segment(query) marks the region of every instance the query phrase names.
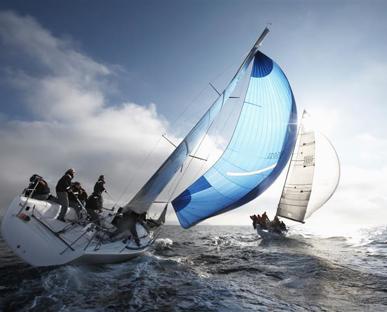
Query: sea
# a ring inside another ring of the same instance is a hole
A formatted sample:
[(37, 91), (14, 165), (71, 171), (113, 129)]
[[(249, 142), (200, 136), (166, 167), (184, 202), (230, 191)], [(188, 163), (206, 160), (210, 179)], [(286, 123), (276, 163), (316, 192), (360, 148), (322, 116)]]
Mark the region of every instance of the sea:
[(0, 239), (0, 311), (387, 311), (387, 227), (380, 227), (356, 230), (349, 235), (331, 237), (308, 233), (301, 227), (291, 228), (287, 237), (275, 240), (261, 240), (251, 226), (197, 226), (186, 231), (177, 226), (165, 226), (152, 248), (145, 255), (124, 263), (93, 266), (82, 266), (68, 265), (46, 268), (36, 268), (24, 263), (8, 249), (4, 241)]

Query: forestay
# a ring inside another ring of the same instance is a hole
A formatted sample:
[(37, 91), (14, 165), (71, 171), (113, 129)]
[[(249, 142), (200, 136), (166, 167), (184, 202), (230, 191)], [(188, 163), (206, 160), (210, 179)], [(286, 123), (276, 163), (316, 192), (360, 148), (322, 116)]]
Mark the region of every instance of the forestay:
[(269, 31), (266, 27), (250, 51), (234, 76), (225, 89), (210, 107), (194, 127), (161, 166), (145, 184), (124, 208), (124, 210), (131, 210), (139, 213), (143, 213), (147, 211), (157, 197), (171, 180), (176, 173), (182, 166), (185, 160), (194, 150), (205, 135), (215, 118), (221, 110), (226, 101), (228, 100), (235, 88), (239, 80), (242, 78), (259, 48), (260, 44)]
[(205, 219), (240, 206), (254, 199), (270, 186), (283, 169), (289, 158), (295, 142), (297, 127), (297, 117), (296, 106), (291, 88), (286, 77), (278, 65), (261, 52), (257, 52), (255, 57), (245, 98), (237, 124), (229, 144), (220, 158), (208, 171), (176, 198), (172, 202), (181, 225), (187, 228)]

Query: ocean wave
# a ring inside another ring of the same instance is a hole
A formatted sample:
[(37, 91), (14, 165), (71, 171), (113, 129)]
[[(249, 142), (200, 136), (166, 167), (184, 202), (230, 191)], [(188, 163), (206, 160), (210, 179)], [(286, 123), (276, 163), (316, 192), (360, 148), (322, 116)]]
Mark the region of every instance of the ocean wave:
[(290, 231), (289, 237), (275, 241), (267, 242), (260, 240), (254, 230), (249, 227), (197, 227), (193, 230), (184, 231), (176, 227), (165, 227), (161, 236), (145, 255), (124, 263), (94, 266), (79, 266), (69, 265), (52, 268), (37, 269), (21, 263), (9, 264), (11, 255), (5, 256), (6, 261), (0, 269), (0, 310), (9, 311), (214, 311), (303, 311), (337, 310), (358, 311), (364, 310), (384, 311), (387, 304), (386, 293), (387, 278), (382, 269), (387, 256), (380, 252), (386, 231), (363, 233), (363, 238), (368, 237), (368, 244), (359, 244), (341, 236), (327, 238), (316, 235), (302, 235), (297, 231)]

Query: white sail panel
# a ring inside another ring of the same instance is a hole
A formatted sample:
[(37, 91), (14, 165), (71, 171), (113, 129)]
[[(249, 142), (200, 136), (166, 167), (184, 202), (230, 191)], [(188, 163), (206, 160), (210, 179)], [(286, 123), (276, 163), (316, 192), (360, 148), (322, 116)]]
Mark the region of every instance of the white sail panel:
[(320, 208), (332, 197), (338, 186), (340, 178), (340, 164), (338, 156), (333, 146), (326, 136), (319, 132), (315, 132), (316, 144), (316, 164), (313, 182), (313, 188), (309, 202), (305, 218), (310, 217), (314, 212)]
[(283, 190), (277, 210), (277, 215), (283, 217), (297, 221), (303, 222), (307, 209), (312, 190), (312, 186), (315, 168), (315, 136), (313, 131), (309, 131), (301, 124), (294, 151), (290, 162), (290, 166)]
[(252, 48), (238, 69), (236, 73), (224, 90), (206, 112), (198, 122), (156, 172), (151, 177), (124, 208), (124, 212), (130, 210), (140, 214), (147, 211), (157, 197), (163, 190), (182, 166), (187, 158), (194, 150), (206, 133), (214, 120), (231, 95), (239, 81), (241, 80), (258, 50), (260, 44), (269, 31), (266, 27), (265, 29)]

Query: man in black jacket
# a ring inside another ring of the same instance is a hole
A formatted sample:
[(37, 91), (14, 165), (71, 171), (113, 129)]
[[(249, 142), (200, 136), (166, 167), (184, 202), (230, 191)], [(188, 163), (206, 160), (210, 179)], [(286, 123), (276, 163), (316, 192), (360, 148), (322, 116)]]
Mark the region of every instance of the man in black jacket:
[(68, 192), (70, 190), (71, 186), (71, 181), (73, 178), (75, 173), (74, 169), (68, 169), (65, 173), (65, 175), (60, 178), (56, 186), (56, 191), (59, 205), (60, 203), (61, 205), (61, 209), (59, 215), (56, 219), (65, 222), (64, 218), (66, 214), (69, 205)]
[(142, 223), (142, 225), (145, 218), (145, 214), (138, 214), (130, 210), (130, 211), (124, 213), (117, 217), (117, 218), (114, 224), (115, 225), (117, 229), (110, 235), (113, 240), (121, 238), (128, 235), (128, 230), (139, 248), (141, 246), (137, 231), (137, 223)]
[(105, 185), (104, 175), (100, 175), (97, 182), (95, 183), (93, 192), (96, 194), (101, 195), (105, 190), (104, 183)]
[(104, 177), (104, 175), (100, 175), (97, 182), (95, 183), (93, 192), (94, 194), (99, 196), (98, 198), (100, 202), (99, 203), (100, 206), (103, 207), (103, 200), (102, 193), (106, 190), (104, 186), (105, 182)]
[(88, 198), (86, 202), (86, 206), (85, 207), (90, 217), (91, 221), (98, 225), (100, 225), (100, 222), (98, 212), (100, 212), (102, 210), (102, 206), (100, 204), (100, 195), (95, 193), (92, 193)]
[(86, 202), (88, 196), (84, 189), (82, 187), (80, 183), (81, 182), (72, 182), (71, 186), (68, 192), (69, 206), (73, 208), (76, 212), (78, 219), (79, 221), (81, 217), (81, 212)]

